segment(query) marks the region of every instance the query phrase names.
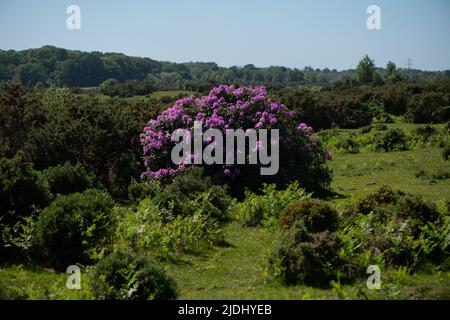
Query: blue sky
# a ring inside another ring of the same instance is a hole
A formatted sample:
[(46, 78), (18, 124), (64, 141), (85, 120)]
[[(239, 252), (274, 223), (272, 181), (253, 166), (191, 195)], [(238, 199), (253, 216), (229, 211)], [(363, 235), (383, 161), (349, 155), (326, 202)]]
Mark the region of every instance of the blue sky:
[[(439, 70), (450, 69), (450, 1), (446, 0), (235, 0), (218, 1), (214, 0), (69, 0), (42, 0), (38, 1), (12, 0), (0, 0), (0, 48), (17, 50), (38, 47), (48, 44), (60, 47), (85, 51), (120, 52), (130, 55), (150, 57), (159, 60), (178, 62), (197, 61), (213, 61), (222, 66), (253, 64), (257, 66), (281, 65), (301, 68), (307, 65), (342, 69), (353, 68), (364, 54), (369, 54), (379, 67), (385, 65), (388, 60), (392, 60), (400, 67), (405, 67), (409, 57), (416, 68), (427, 70)], [(373, 3), (381, 8), (382, 30), (371, 31), (366, 28), (366, 9)], [(81, 30), (67, 30), (66, 25), (66, 9), (71, 3), (81, 7)]]

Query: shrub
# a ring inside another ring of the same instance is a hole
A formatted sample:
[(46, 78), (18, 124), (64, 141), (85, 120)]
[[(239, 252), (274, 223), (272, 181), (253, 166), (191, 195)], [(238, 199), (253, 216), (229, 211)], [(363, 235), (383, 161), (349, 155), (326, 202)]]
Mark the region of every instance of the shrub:
[(241, 202), (234, 205), (232, 209), (235, 219), (245, 226), (253, 227), (256, 226), (274, 226), (277, 222), (281, 213), (288, 204), (303, 198), (306, 197), (305, 191), (299, 187), (298, 183), (292, 183), (287, 189), (278, 191), (275, 185), (264, 185), (260, 195), (250, 192), (246, 192), (246, 198)]
[(128, 197), (131, 202), (137, 204), (146, 198), (150, 197), (151, 198), (155, 197), (158, 193), (162, 192), (162, 188), (159, 182), (155, 181), (143, 182), (137, 182), (133, 180), (128, 187)]
[(42, 171), (43, 175), (48, 182), (50, 187), (50, 190), (54, 195), (59, 194), (66, 195), (77, 192), (82, 192), (88, 189), (93, 188), (98, 186), (95, 175), (88, 172), (81, 164), (71, 165), (68, 161), (62, 165), (59, 165), (55, 167), (51, 167)]
[(363, 134), (370, 133), (373, 127), (371, 126), (373, 125), (369, 125), (362, 127), (360, 130), (360, 134)]
[(228, 211), (231, 205), (232, 201), (231, 197), (228, 194), (226, 188), (221, 186), (216, 185), (213, 186), (207, 191), (200, 194), (191, 202), (193, 207), (199, 209), (202, 213), (206, 214), (216, 220), (220, 222), (227, 222), (230, 218)]
[(442, 159), (443, 157), (444, 161), (446, 161), (450, 159), (450, 144), (445, 146), (444, 147), (442, 150)]
[(105, 192), (94, 189), (89, 189), (82, 193), (76, 193), (65, 196), (59, 195), (50, 206), (42, 211), (38, 218), (36, 229), (36, 244), (46, 264), (54, 266), (58, 268), (64, 268), (71, 264), (88, 262), (93, 254), (97, 251), (103, 249), (109, 242), (109, 238), (114, 222), (111, 210), (114, 203), (110, 196)]
[(437, 134), (438, 130), (435, 128), (429, 125), (427, 125), (425, 126), (416, 128), (412, 130), (412, 134), (418, 137), (424, 141), (425, 142), (429, 141), (429, 139), (433, 136)]
[(407, 119), (414, 123), (437, 123), (441, 122), (448, 121), (450, 117), (450, 108), (446, 107), (449, 103), (448, 96), (440, 92), (428, 92), (426, 93), (412, 96), (408, 101), (408, 109), (406, 115)]
[(106, 300), (171, 300), (177, 298), (177, 288), (174, 280), (167, 276), (163, 269), (148, 258), (130, 253), (118, 251), (100, 260), (94, 268), (90, 280), (90, 286), (95, 298)]
[[(292, 112), (279, 102), (269, 99), (264, 87), (251, 88), (222, 85), (211, 90), (210, 94), (201, 98), (196, 98), (192, 96), (177, 100), (172, 107), (162, 112), (156, 119), (152, 119), (141, 135), (141, 142), (144, 148), (146, 171), (143, 175), (150, 178), (164, 179), (174, 176), (188, 167), (186, 163), (178, 165), (173, 164), (171, 160), (171, 150), (175, 144), (170, 138), (173, 131), (177, 129), (193, 129), (194, 120), (203, 120), (203, 130), (211, 128), (217, 129), (224, 133), (228, 129), (278, 129), (280, 138), (280, 169), (277, 175), (272, 176), (259, 175), (260, 166), (254, 165), (218, 165), (203, 166), (205, 175), (211, 177), (220, 184), (226, 183), (230, 185), (230, 190), (241, 195), (246, 187), (252, 190), (258, 190), (264, 182), (277, 183), (281, 186), (287, 185), (291, 181), (298, 180), (301, 186), (311, 191), (322, 192), (328, 189), (331, 179), (330, 170), (325, 166), (328, 155), (313, 134), (312, 128), (305, 124), (296, 121)], [(235, 155), (237, 150), (232, 150)]]
[(380, 123), (378, 123), (374, 125), (374, 128), (378, 131), (386, 131), (388, 129), (387, 125)]
[(210, 178), (204, 176), (203, 168), (196, 167), (192, 167), (187, 169), (173, 179), (173, 182), (167, 187), (167, 191), (175, 195), (181, 199), (185, 199), (195, 194), (207, 191), (212, 185)]
[(1, 280), (0, 282), (0, 301), (3, 300), (13, 300), (17, 298), (14, 293), (13, 294)]
[(393, 190), (384, 185), (381, 189), (358, 201), (343, 212), (341, 237), (345, 244), (344, 253), (359, 265), (375, 264), (397, 265), (406, 266), (413, 269), (431, 257), (439, 256), (441, 258), (446, 255), (439, 254), (447, 241), (442, 236), (443, 225), (445, 220), (436, 206), (425, 202), (420, 197)]
[(117, 210), (117, 215), (118, 225), (116, 231), (116, 245), (120, 248), (139, 252), (143, 251), (158, 256), (165, 256), (180, 252), (197, 252), (209, 246), (216, 241), (220, 241), (221, 235), (220, 229), (218, 223), (200, 210), (188, 216), (178, 215), (165, 208), (159, 206), (150, 199), (145, 199), (134, 209)]
[(350, 138), (343, 138), (336, 144), (336, 148), (345, 152), (353, 154), (359, 153), (359, 144)]
[(22, 156), (19, 155), (11, 159), (3, 158), (0, 159), (0, 222), (3, 224), (13, 225), (18, 221), (20, 216), (29, 216), (34, 210), (34, 206), (42, 208), (48, 205), (50, 201), (50, 196), (49, 187), (46, 181), (37, 172), (32, 169), (30, 165), (23, 161)]
[(193, 214), (194, 208), (190, 207), (187, 202), (182, 199), (176, 194), (171, 193), (167, 190), (164, 190), (154, 196), (152, 200), (160, 209), (164, 209), (163, 218), (164, 221), (170, 220), (172, 218), (178, 215), (185, 216), (189, 216)]
[(287, 206), (282, 213), (280, 219), (280, 223), (282, 227), (287, 228), (291, 226), (297, 221), (303, 221), (304, 224), (308, 231), (313, 233), (322, 232), (327, 230), (331, 232), (336, 231), (338, 227), (338, 215), (335, 209), (323, 201), (310, 198), (304, 198), (304, 199), (294, 202)]
[(375, 149), (387, 152), (407, 150), (408, 148), (406, 136), (402, 129), (391, 129), (376, 137), (375, 142)]
[(269, 268), (275, 277), (280, 279), (283, 283), (293, 285), (298, 283), (320, 287), (327, 287), (332, 280), (340, 279), (343, 268), (343, 264), (339, 256), (339, 251), (341, 247), (341, 240), (336, 235), (326, 231), (320, 233), (312, 234), (308, 233), (305, 226), (297, 222), (282, 237), (277, 246), (269, 258)]

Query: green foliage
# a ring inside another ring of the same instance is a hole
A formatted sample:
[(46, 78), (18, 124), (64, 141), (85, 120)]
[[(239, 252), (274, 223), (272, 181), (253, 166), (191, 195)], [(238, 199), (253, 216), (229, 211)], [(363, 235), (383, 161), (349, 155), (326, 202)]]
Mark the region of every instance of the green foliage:
[(355, 141), (350, 138), (343, 138), (335, 145), (338, 150), (341, 150), (348, 153), (355, 154), (355, 153), (359, 153), (359, 145)]
[(442, 158), (446, 161), (448, 161), (450, 158), (450, 144), (445, 146), (444, 147), (442, 150)]
[(269, 269), (273, 276), (280, 279), (283, 283), (293, 285), (299, 283), (319, 287), (328, 287), (330, 281), (340, 279), (344, 270), (343, 266), (343, 262), (339, 256), (339, 252), (342, 245), (341, 241), (338, 236), (328, 231), (312, 234), (308, 233), (307, 229), (301, 222), (297, 222), (287, 231), (282, 236), (269, 258)]
[(62, 165), (58, 165), (55, 167), (51, 167), (42, 171), (44, 178), (48, 181), (51, 193), (55, 195), (58, 194), (67, 195), (73, 193), (85, 191), (87, 189), (94, 188), (98, 186), (95, 175), (89, 172), (79, 163), (72, 165), (68, 162), (67, 162)]
[(357, 81), (362, 84), (367, 84), (371, 83), (376, 82), (379, 76), (379, 75), (376, 70), (374, 61), (371, 59), (366, 55), (363, 58), (359, 63), (357, 67), (356, 74)]
[(413, 123), (438, 123), (448, 121), (450, 118), (450, 97), (448, 94), (444, 94), (436, 92), (427, 92), (422, 94), (412, 96), (408, 101), (406, 117), (409, 120)]
[(212, 184), (211, 179), (208, 177), (203, 175), (203, 169), (198, 167), (194, 167), (186, 170), (176, 177), (172, 182), (167, 188), (167, 191), (181, 199), (185, 199), (197, 193), (205, 192), (211, 188)]
[(113, 79), (108, 79), (103, 82), (100, 86), (101, 92), (102, 93), (111, 97), (117, 96), (122, 98), (126, 97), (130, 97), (136, 95), (148, 95), (155, 91), (155, 87), (148, 81), (143, 81), (141, 82), (133, 80), (134, 81), (127, 81), (123, 83), (119, 83)]
[(43, 93), (42, 104), (39, 109), (42, 119), (33, 126), (25, 131), (26, 140), (23, 145), (24, 156), (28, 161), (32, 162), (37, 170), (41, 170), (60, 165), (66, 162), (79, 163), (90, 172), (96, 175), (98, 181), (115, 197), (126, 198), (129, 184), (133, 178), (137, 179), (142, 171), (141, 150), (139, 135), (148, 118), (149, 109), (158, 111), (159, 105), (155, 102), (150, 100), (149, 104), (129, 102), (124, 103), (116, 100), (101, 103), (98, 99), (91, 97), (79, 97), (64, 89), (49, 89)]
[(94, 189), (89, 189), (82, 193), (76, 193), (65, 196), (60, 195), (54, 200), (50, 206), (42, 211), (38, 218), (35, 237), (37, 247), (42, 257), (44, 263), (59, 268), (64, 268), (71, 264), (80, 263), (84, 263), (89, 261), (108, 246), (111, 240), (110, 237), (115, 223), (111, 210), (114, 204), (111, 198), (106, 192)]
[(343, 227), (340, 234), (345, 244), (343, 255), (349, 258), (356, 265), (364, 266), (370, 264), (406, 266), (412, 269), (416, 268), (428, 259), (443, 258), (449, 254), (447, 236), (442, 234), (442, 228), (447, 222), (439, 209), (435, 205), (426, 203), (419, 197), (392, 190), (391, 188), (385, 186), (364, 198), (357, 201), (346, 209), (342, 215), (342, 221)]
[(168, 277), (162, 268), (148, 258), (130, 253), (126, 252), (118, 251), (100, 260), (94, 268), (90, 280), (90, 286), (95, 298), (105, 300), (171, 300), (176, 298), (178, 294), (176, 285), (172, 278)]
[(228, 194), (226, 188), (218, 185), (214, 185), (206, 191), (199, 194), (194, 198), (192, 202), (193, 206), (197, 208), (206, 214), (210, 217), (216, 220), (221, 223), (228, 222), (230, 218), (228, 211), (232, 203), (232, 198)]
[(298, 183), (293, 183), (284, 190), (277, 191), (276, 185), (264, 185), (260, 195), (250, 192), (246, 192), (246, 196), (243, 201), (235, 204), (232, 209), (231, 209), (236, 220), (237, 220), (242, 224), (250, 227), (259, 226), (263, 226), (267, 227), (276, 225), (281, 213), (288, 204), (303, 198), (307, 196), (304, 190), (299, 187)]
[[(185, 216), (181, 215), (174, 211), (174, 206), (164, 207), (159, 203), (154, 202), (150, 199), (144, 199), (136, 209), (116, 209), (118, 225), (116, 231), (116, 246), (123, 249), (132, 250), (136, 252), (150, 252), (157, 256), (167, 256), (179, 252), (193, 252), (200, 251), (212, 244), (220, 238), (220, 229), (218, 223), (202, 210), (203, 203), (197, 203), (195, 211), (193, 214)], [(197, 202), (192, 201), (191, 206)]]
[(337, 230), (338, 226), (338, 214), (335, 209), (325, 202), (324, 201), (310, 198), (305, 198), (288, 205), (283, 211), (280, 218), (280, 225), (285, 228), (289, 228), (297, 222), (301, 221), (309, 232), (315, 233), (320, 232), (327, 231), (333, 232)]
[(146, 198), (150, 197), (151, 198), (155, 197), (158, 193), (162, 192), (162, 188), (159, 182), (155, 181), (147, 182), (137, 182), (133, 180), (128, 187), (128, 198), (133, 204), (137, 204)]
[(381, 134), (376, 137), (374, 145), (375, 149), (387, 152), (407, 150), (408, 148), (407, 139), (405, 133), (400, 129), (389, 129), (389, 130)]
[(12, 159), (0, 158), (0, 198), (1, 202), (0, 213), (0, 223), (5, 224), (13, 225), (18, 221), (18, 217), (23, 216), (28, 216), (38, 207), (42, 208), (48, 205), (50, 201), (50, 196), (49, 187), (46, 181), (40, 176), (38, 172), (34, 171), (29, 164), (24, 161), (21, 155), (18, 155)]

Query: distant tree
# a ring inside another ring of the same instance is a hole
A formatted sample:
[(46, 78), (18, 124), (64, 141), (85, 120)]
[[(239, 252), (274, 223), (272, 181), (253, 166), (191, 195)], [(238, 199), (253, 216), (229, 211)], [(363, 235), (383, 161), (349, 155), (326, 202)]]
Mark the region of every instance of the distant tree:
[(362, 59), (359, 63), (357, 69), (356, 75), (357, 79), (358, 82), (362, 84), (368, 84), (373, 82), (374, 80), (374, 75), (376, 71), (374, 61), (367, 55), (362, 58)]
[(16, 76), (16, 80), (22, 84), (28, 86), (33, 86), (39, 82), (45, 82), (47, 77), (45, 69), (40, 63), (28, 63), (19, 66), (17, 70)]
[(402, 79), (398, 71), (396, 66), (394, 62), (389, 61), (386, 66), (385, 76), (385, 80), (389, 82), (398, 82), (402, 80)]

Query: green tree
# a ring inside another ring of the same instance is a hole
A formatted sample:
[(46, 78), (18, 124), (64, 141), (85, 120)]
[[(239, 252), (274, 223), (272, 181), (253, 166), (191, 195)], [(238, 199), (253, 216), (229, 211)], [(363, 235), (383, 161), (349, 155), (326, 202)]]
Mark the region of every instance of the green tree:
[(391, 61), (389, 61), (386, 66), (385, 75), (385, 77), (386, 81), (391, 82), (398, 82), (402, 80), (402, 79), (395, 64)]
[(368, 84), (373, 82), (374, 80), (376, 70), (374, 61), (367, 55), (362, 58), (362, 59), (359, 63), (357, 69), (357, 81), (362, 84)]

